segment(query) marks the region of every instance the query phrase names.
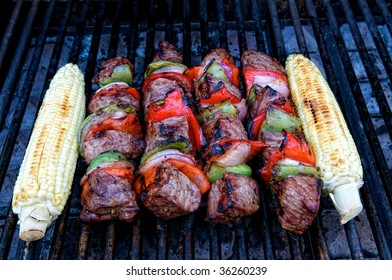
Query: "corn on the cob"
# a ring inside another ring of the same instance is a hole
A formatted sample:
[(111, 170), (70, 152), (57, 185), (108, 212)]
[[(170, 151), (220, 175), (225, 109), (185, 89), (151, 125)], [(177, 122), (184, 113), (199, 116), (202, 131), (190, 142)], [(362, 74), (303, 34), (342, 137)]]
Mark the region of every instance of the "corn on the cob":
[(324, 190), (330, 197), (335, 207), (339, 213), (341, 224), (345, 223), (359, 214), (363, 208), (361, 202), (358, 189), (363, 185), (363, 172), (360, 158), (354, 142), (338, 104), (328, 84), (315, 64), (304, 56), (299, 54), (292, 54), (287, 58), (286, 65), (286, 69), (288, 76), (291, 93), (297, 112), (300, 117), (304, 133), (308, 141), (312, 147), (316, 157), (316, 165), (319, 169), (321, 175), (324, 182)]
[(77, 159), (77, 136), (85, 113), (84, 76), (77, 65), (69, 63), (58, 70), (50, 84), (43, 101), (30, 138), (14, 189), (12, 205), (14, 213), (19, 215), (20, 230), (19, 237), (26, 241), (33, 241), (43, 237), (48, 226), (61, 214), (70, 193)]

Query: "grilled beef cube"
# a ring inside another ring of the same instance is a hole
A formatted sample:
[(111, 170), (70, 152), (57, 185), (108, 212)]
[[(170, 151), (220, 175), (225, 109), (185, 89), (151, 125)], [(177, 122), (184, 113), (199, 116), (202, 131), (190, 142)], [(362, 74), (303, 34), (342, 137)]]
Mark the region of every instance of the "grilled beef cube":
[(205, 123), (202, 128), (203, 129), (203, 133), (209, 146), (219, 141), (226, 139), (247, 139), (247, 135), (245, 130), (240, 120), (232, 115), (219, 112), (217, 112), (214, 118)]
[(299, 175), (291, 177), (288, 177), (278, 183), (273, 185), (273, 190), (278, 196), (279, 203), (277, 211), (280, 219), (280, 222), (283, 228), (298, 235), (303, 234), (310, 225), (318, 213), (320, 198), (320, 190), (322, 186), (322, 181), (312, 176)]
[(211, 189), (208, 195), (207, 206), (207, 220), (211, 222), (219, 223), (234, 222), (243, 217), (248, 216), (256, 212), (259, 208), (259, 187), (255, 180), (251, 178), (238, 174), (227, 172), (225, 172), (222, 178), (211, 185)]
[(221, 90), (225, 88), (228, 92), (239, 100), (242, 98), (241, 93), (238, 88), (233, 85), (229, 82), (224, 81), (218, 78), (213, 77), (211, 74), (207, 73), (201, 81), (196, 84), (196, 92), (195, 96), (197, 101), (208, 99), (209, 99), (214, 92)]
[[(81, 197), (81, 201), (83, 208), (80, 215), (83, 220), (91, 222), (113, 220), (117, 219), (129, 222), (133, 221), (139, 209), (137, 201), (136, 195), (132, 188), (133, 174), (134, 169), (132, 165), (121, 162), (116, 162), (114, 163), (105, 163), (85, 175), (82, 181), (83, 189)], [(119, 176), (125, 174), (129, 172), (129, 176)], [(121, 171), (119, 173), (116, 169)]]
[(150, 104), (163, 101), (167, 94), (177, 89), (180, 89), (180, 86), (175, 81), (163, 78), (159, 78), (151, 82), (148, 87), (146, 92), (144, 92), (143, 101), (143, 105), (145, 109), (145, 114), (147, 114), (147, 111), (150, 106)]
[(285, 98), (280, 96), (276, 91), (271, 88), (267, 86), (263, 88), (260, 88), (262, 87), (256, 85), (254, 89), (255, 93), (255, 98), (251, 106), (249, 106), (248, 113), (248, 117), (251, 121), (253, 119), (266, 109), (268, 106), (274, 103), (274, 101), (281, 99), (283, 101), (280, 103), (285, 102), (290, 102)]
[(177, 117), (171, 117), (163, 120), (159, 122), (148, 122), (147, 127), (146, 137), (145, 141), (147, 145), (144, 153), (146, 154), (155, 149), (163, 148), (164, 147), (170, 145), (174, 148), (181, 150), (184, 153), (191, 154), (193, 149), (190, 139), (189, 132), (189, 127), (186, 115)]
[(278, 60), (267, 55), (263, 53), (254, 51), (255, 50), (248, 50), (244, 51), (241, 57), (242, 71), (251, 70), (258, 70), (262, 71), (275, 72), (284, 75), (286, 75), (283, 67)]
[(84, 149), (84, 157), (86, 162), (89, 163), (93, 160), (93, 158), (102, 153), (108, 151), (117, 151), (122, 153), (128, 158), (133, 159), (137, 157), (142, 153), (145, 146), (142, 134), (138, 135), (131, 135), (120, 131), (114, 130), (105, 130), (107, 131), (102, 131), (93, 136), (91, 139), (85, 141), (83, 145)]
[(101, 89), (97, 90), (93, 97), (89, 103), (88, 107), (88, 111), (90, 114), (99, 110), (103, 108), (108, 105), (115, 104), (120, 107), (132, 107), (136, 112), (140, 112), (140, 101), (133, 96), (132, 91), (136, 91), (136, 94), (139, 95), (135, 88), (128, 87), (125, 83), (113, 83), (101, 88)]
[(149, 181), (153, 181), (154, 186), (145, 186), (146, 191), (142, 193), (141, 198), (142, 201), (147, 208), (157, 216), (166, 220), (174, 218), (193, 212), (198, 209), (201, 199), (201, 193), (197, 186), (185, 175), (176, 168), (172, 167), (169, 163), (165, 162), (160, 166), (158, 167), (155, 175), (155, 179)]
[(161, 41), (158, 47), (158, 51), (155, 57), (154, 58), (153, 62), (157, 61), (162, 60), (170, 61), (176, 63), (182, 63), (183, 59), (183, 55), (176, 47), (169, 43), (165, 41)]
[(215, 49), (214, 49), (205, 56), (201, 64), (201, 66), (205, 66), (209, 64), (212, 59), (214, 59), (219, 62), (224, 58), (227, 58), (231, 64), (235, 64), (235, 61), (228, 51), (222, 48), (217, 48)]
[(109, 84), (113, 82), (124, 82), (131, 86), (132, 82), (134, 70), (134, 67), (127, 58), (118, 56), (118, 57), (108, 59), (103, 62), (101, 66), (101, 70), (92, 80), (93, 83), (97, 83), (103, 86)]

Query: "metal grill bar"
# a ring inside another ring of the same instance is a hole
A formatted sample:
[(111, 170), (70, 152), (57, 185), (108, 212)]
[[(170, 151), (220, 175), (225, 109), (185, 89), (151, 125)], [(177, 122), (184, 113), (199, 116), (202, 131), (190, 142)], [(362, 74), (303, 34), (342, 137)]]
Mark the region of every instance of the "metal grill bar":
[(20, 14), (23, 0), (19, 0), (16, 4), (14, 8), (6, 29), (2, 38), (0, 45), (0, 71), (2, 70), (3, 64), (4, 58), (5, 60), (6, 53), (9, 47), (11, 39), (14, 35), (14, 30)]

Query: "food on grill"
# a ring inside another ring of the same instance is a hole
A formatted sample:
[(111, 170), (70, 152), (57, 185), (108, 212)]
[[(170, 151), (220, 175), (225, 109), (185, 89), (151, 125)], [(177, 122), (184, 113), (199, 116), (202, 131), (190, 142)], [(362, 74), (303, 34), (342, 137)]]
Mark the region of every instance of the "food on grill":
[(134, 163), (128, 160), (139, 158), (145, 146), (141, 124), (138, 117), (140, 110), (140, 96), (137, 90), (131, 87), (133, 66), (126, 58), (116, 57), (103, 62), (101, 72), (94, 77), (93, 81), (105, 86), (97, 90), (89, 103), (88, 108), (90, 115), (82, 122), (79, 138), (79, 152), (86, 162), (90, 164), (80, 183), (83, 188), (81, 196), (81, 201), (83, 208), (80, 217), (85, 221), (93, 222), (119, 219), (128, 222), (133, 221), (139, 209), (136, 194), (132, 187), (135, 168)]
[(146, 145), (139, 170), (139, 174), (134, 184), (134, 189), (144, 205), (157, 216), (163, 219), (172, 219), (193, 212), (199, 208), (202, 194), (208, 191), (210, 187), (208, 180), (195, 159), (198, 151), (203, 147), (205, 140), (201, 129), (192, 109), (192, 94), (193, 86), (192, 81), (183, 74), (187, 68), (182, 62), (182, 53), (168, 42), (160, 42), (157, 55), (148, 67), (145, 76), (145, 80), (142, 88), (146, 127)]
[(112, 104), (102, 108), (88, 116), (83, 122), (82, 124), (79, 142), (79, 149), (81, 156), (83, 156), (86, 162), (89, 163), (99, 154), (107, 151), (117, 151), (122, 153), (128, 158), (133, 159), (139, 156), (143, 150), (145, 145), (144, 145), (142, 129), (136, 111), (131, 107), (122, 108), (114, 104)]
[(115, 82), (124, 82), (131, 86), (133, 79), (133, 75), (134, 69), (133, 65), (129, 61), (129, 60), (123, 57), (114, 57), (116, 58), (111, 58), (107, 60), (102, 63), (101, 70), (92, 80), (92, 82), (99, 84), (101, 87)]
[(73, 64), (67, 64), (58, 70), (50, 84), (43, 101), (21, 166), (14, 190), (12, 205), (13, 212), (19, 216), (20, 229), (19, 234), (20, 239), (27, 241), (34, 241), (43, 237), (47, 228), (62, 212), (70, 194), (77, 158), (77, 140), (79, 129), (84, 117), (85, 111), (84, 77), (78, 66)]
[(138, 91), (134, 88), (123, 82), (116, 82), (107, 85), (103, 87), (96, 91), (88, 105), (88, 113), (90, 114), (99, 110), (106, 106), (114, 104), (120, 107), (132, 107), (136, 112), (140, 112), (140, 96)]
[(133, 221), (139, 209), (136, 200), (136, 195), (132, 187), (134, 180), (134, 164), (128, 161), (123, 154), (116, 152), (107, 152), (96, 156), (89, 166), (86, 173), (81, 180), (81, 184), (83, 188), (81, 196), (81, 201), (83, 208), (80, 215), (83, 220), (88, 221), (101, 221), (118, 219), (128, 222)]
[(363, 172), (360, 158), (354, 142), (337, 102), (331, 90), (316, 65), (301, 54), (290, 55), (287, 59), (286, 66), (292, 97), (302, 124), (305, 136), (314, 151), (316, 159), (316, 165), (324, 182), (324, 186), (323, 190), (329, 195), (340, 216), (342, 225), (359, 214), (363, 208), (359, 194), (359, 189), (363, 184)]
[(316, 161), (311, 148), (306, 141), (301, 129), (300, 122), (296, 115), (292, 104), (290, 100), (287, 79), (283, 67), (278, 61), (260, 52), (250, 50), (243, 52), (242, 59), (243, 74), (245, 79), (247, 91), (247, 101), (249, 108), (247, 121), (248, 131), (251, 139), (262, 141), (269, 146), (263, 150), (260, 159), (261, 163), (260, 176), (267, 186), (271, 189), (278, 199), (277, 211), (282, 227), (287, 230), (296, 234), (303, 234), (317, 215), (319, 207), (321, 180), (318, 179), (318, 173), (315, 166)]
[(239, 70), (235, 65), (234, 59), (226, 50), (218, 48), (211, 51), (204, 59), (201, 66), (197, 66), (187, 71), (187, 75), (195, 82), (195, 93), (198, 110), (198, 119), (202, 123), (202, 127), (207, 143), (203, 155), (205, 166), (204, 170), (208, 179), (212, 183), (207, 202), (207, 220), (216, 223), (234, 222), (244, 217), (255, 213), (259, 208), (259, 187), (255, 180), (251, 178), (252, 170), (246, 163), (259, 153), (264, 146), (263, 142), (248, 140), (246, 131), (241, 121), (246, 115), (247, 110), (245, 101), (242, 97), (238, 88), (239, 84)]

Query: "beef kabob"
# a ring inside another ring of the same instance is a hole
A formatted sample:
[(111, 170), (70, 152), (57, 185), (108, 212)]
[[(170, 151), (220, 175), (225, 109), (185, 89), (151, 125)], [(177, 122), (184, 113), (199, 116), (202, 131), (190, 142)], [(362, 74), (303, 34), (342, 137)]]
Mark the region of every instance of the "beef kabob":
[(204, 150), (203, 157), (205, 163), (204, 172), (212, 185), (207, 199), (207, 220), (214, 223), (236, 222), (243, 217), (253, 214), (259, 209), (259, 187), (256, 181), (251, 177), (252, 169), (245, 163), (261, 152), (264, 145), (261, 141), (249, 141), (242, 121), (246, 115), (247, 110), (245, 101), (242, 97), (239, 87), (239, 71), (235, 64), (234, 58), (224, 49), (213, 49), (205, 58), (200, 65), (188, 70), (187, 75), (195, 81), (195, 95), (199, 112), (198, 118), (202, 125), (203, 132), (206, 138), (207, 144)]
[(210, 184), (201, 169), (196, 157), (205, 142), (203, 134), (198, 122), (192, 110), (193, 98), (193, 82), (183, 74), (188, 68), (182, 64), (183, 57), (182, 53), (169, 43), (162, 40), (159, 45), (158, 51), (152, 63), (149, 64), (145, 73), (145, 79), (142, 87), (144, 115), (146, 127), (146, 147), (142, 156), (137, 180), (134, 185), (134, 189), (144, 205), (158, 217), (167, 220), (188, 214), (198, 209), (201, 201), (202, 195), (209, 190)]
[(133, 160), (140, 156), (145, 146), (143, 139), (142, 127), (139, 120), (140, 108), (140, 96), (138, 91), (132, 87), (133, 66), (126, 58), (116, 57), (106, 60), (102, 65), (102, 70), (93, 78), (93, 82), (99, 84), (100, 88), (96, 91), (88, 105), (89, 116), (82, 122), (79, 143), (79, 151), (89, 165), (85, 174), (81, 180), (82, 189), (81, 200), (83, 207), (80, 216), (84, 221), (105, 221), (118, 219), (129, 222), (133, 221), (139, 209), (135, 193), (132, 188), (134, 177), (135, 165)]
[(242, 70), (246, 85), (248, 109), (247, 126), (251, 139), (265, 142), (269, 146), (260, 154), (261, 164), (260, 174), (261, 178), (277, 197), (277, 212), (281, 224), (283, 228), (296, 234), (303, 234), (312, 222), (318, 213), (322, 181), (318, 179), (318, 172), (315, 166), (316, 161), (311, 148), (306, 141), (291, 101), (286, 75), (283, 66), (275, 59), (263, 53), (249, 50), (243, 53), (241, 58)]

